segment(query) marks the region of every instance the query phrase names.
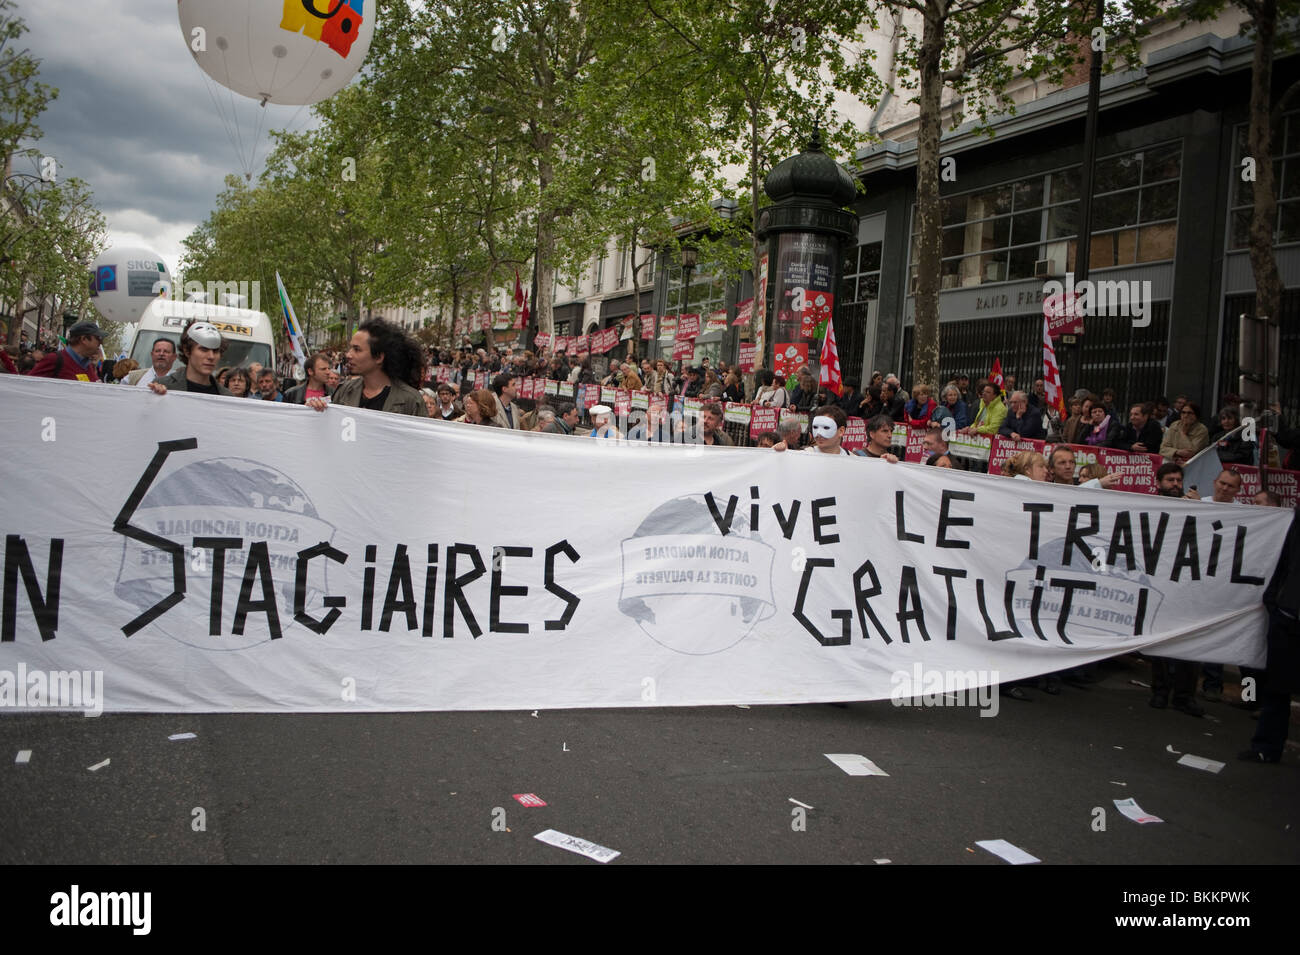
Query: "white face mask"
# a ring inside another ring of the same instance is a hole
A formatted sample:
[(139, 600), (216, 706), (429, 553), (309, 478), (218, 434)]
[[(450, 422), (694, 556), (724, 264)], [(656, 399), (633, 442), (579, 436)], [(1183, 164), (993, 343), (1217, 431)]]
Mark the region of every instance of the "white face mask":
[(828, 439), (833, 438), (838, 429), (837, 425), (833, 419), (827, 416), (818, 416), (813, 419), (811, 429), (814, 436)]

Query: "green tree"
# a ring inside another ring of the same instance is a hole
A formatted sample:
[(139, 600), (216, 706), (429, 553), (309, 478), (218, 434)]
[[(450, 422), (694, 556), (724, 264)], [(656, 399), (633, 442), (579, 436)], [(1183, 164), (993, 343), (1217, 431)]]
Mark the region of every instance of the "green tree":
[[(389, 5), (372, 77), (398, 124), (409, 133), (411, 116), (433, 117), (433, 130), (406, 146), (418, 154), (412, 173), (449, 181), (468, 174), (491, 191), (461, 189), (486, 256), (484, 286), (509, 283), (520, 260), (534, 259), (536, 315), (541, 331), (553, 330), (551, 302), (557, 270), (574, 275), (614, 237), (624, 236), (654, 208), (662, 221), (683, 207), (695, 208), (718, 158), (708, 156), (707, 109), (677, 109), (684, 94), (699, 103), (698, 80), (688, 74), (688, 62), (668, 54), (648, 10), (639, 4), (522, 0), (494, 4), (479, 0), (453, 0), (442, 3)], [(443, 211), (455, 207), (443, 189), (431, 183), (426, 187)], [(681, 187), (672, 197), (657, 183)]]
[(1066, 71), (1080, 62), (1080, 35), (1103, 43), (1108, 59), (1136, 62), (1138, 40), (1156, 5), (1150, 0), (1135, 0), (1107, 19), (1102, 37), (1091, 32), (1098, 19), (1096, 4), (1038, 4), (1028, 8), (1017, 0), (891, 0), (888, 6), (910, 12), (921, 19), (921, 32), (904, 31), (897, 62), (900, 84), (918, 92), (912, 101), (918, 104), (916, 225), (918, 236), (912, 375), (915, 382), (938, 383), (940, 368), (939, 293), (940, 289), (942, 224), (939, 196), (941, 169), (942, 100), (945, 89), (962, 100), (951, 121), (954, 129), (973, 114), (977, 127), (992, 135), (990, 120), (995, 114), (1015, 110), (1007, 87), (1016, 76), (1042, 77), (1059, 84)]
[[(1267, 322), (1276, 322), (1280, 315), (1283, 285), (1274, 254), (1275, 233), (1277, 228), (1277, 180), (1274, 159), (1274, 142), (1280, 138), (1283, 115), (1300, 99), (1300, 80), (1282, 89), (1274, 90), (1273, 67), (1277, 51), (1292, 46), (1295, 20), (1300, 16), (1300, 2), (1293, 0), (1194, 0), (1183, 9), (1188, 19), (1201, 22), (1217, 18), (1226, 6), (1234, 6), (1245, 12), (1248, 18), (1242, 25), (1241, 34), (1254, 37), (1246, 152), (1254, 171), (1253, 206), (1249, 235), (1249, 252), (1256, 289), (1255, 316)], [(1266, 385), (1265, 400), (1273, 398)]]
[[(713, 125), (712, 141), (724, 162), (745, 169), (740, 184), (749, 223), (755, 222), (766, 200), (761, 184), (772, 164), (803, 149), (816, 121), (820, 126), (824, 149), (833, 156), (852, 156), (861, 136), (850, 118), (839, 115), (833, 103), (837, 92), (874, 105), (880, 88), (862, 30), (876, 28), (876, 15), (861, 3), (850, 0), (790, 0), (775, 5), (767, 0), (643, 0), (661, 26), (680, 41), (680, 54), (705, 94)], [(755, 235), (749, 250), (749, 266), (757, 276), (760, 247)]]

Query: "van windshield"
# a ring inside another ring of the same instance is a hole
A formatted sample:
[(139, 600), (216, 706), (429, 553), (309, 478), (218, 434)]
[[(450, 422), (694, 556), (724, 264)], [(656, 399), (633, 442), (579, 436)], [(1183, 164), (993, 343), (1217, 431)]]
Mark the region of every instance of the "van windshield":
[[(254, 362), (267, 366), (272, 362), (269, 345), (244, 339), (227, 338), (229, 346), (220, 361), (220, 365), (234, 367), (247, 367)], [(153, 330), (137, 332), (130, 357), (136, 360), (142, 368), (148, 368), (151, 363), (150, 353), (154, 344), (160, 339), (170, 339), (179, 350), (180, 334)]]

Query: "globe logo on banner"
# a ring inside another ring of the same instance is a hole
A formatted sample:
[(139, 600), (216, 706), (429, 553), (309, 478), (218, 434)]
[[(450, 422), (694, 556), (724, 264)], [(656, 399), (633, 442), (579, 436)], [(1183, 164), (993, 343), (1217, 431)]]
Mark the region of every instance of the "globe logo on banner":
[[(1069, 594), (1067, 624), (1071, 633), (1101, 636), (1122, 636), (1153, 632), (1163, 595), (1143, 571), (1121, 569), (1121, 564), (1127, 565), (1127, 555), (1119, 555), (1116, 566), (1110, 566), (1105, 547), (1098, 545), (1090, 555), (1075, 547), (1068, 566), (1064, 560), (1065, 541), (1063, 537), (1040, 544), (1037, 560), (1024, 560), (1017, 568), (1006, 572), (1007, 583), (1015, 585), (1012, 612), (1017, 627), (1025, 638), (1036, 637), (1038, 629), (1049, 637), (1055, 636), (1066, 594), (1063, 588), (1050, 584), (1057, 573), (1076, 580), (1083, 571), (1092, 574), (1093, 588), (1074, 587)], [(1094, 555), (1104, 564), (1100, 570), (1093, 562)]]
[[(249, 587), (248, 600), (262, 601), (265, 587), (272, 588), (281, 629), (294, 623), (294, 594), (298, 553), (318, 543), (332, 541), (336, 528), (322, 520), (301, 487), (280, 471), (254, 460), (225, 457), (190, 462), (155, 482), (128, 519), (130, 525), (185, 547), (185, 601), (188, 619), (207, 621), (212, 603), (214, 549), (194, 546), (194, 538), (226, 539), (231, 545), (224, 551), (219, 635), (204, 635), (208, 627), (178, 624), (168, 631), (168, 615), (151, 622), (135, 639), (160, 630), (183, 644), (202, 650), (242, 650), (268, 641), (268, 613), (257, 609), (248, 614), (244, 634), (234, 635), (232, 625), (242, 587)], [(168, 552), (135, 539), (126, 539), (115, 585), (116, 596), (143, 613), (173, 592), (173, 560)], [(305, 606), (308, 614), (319, 619), (328, 589), (328, 560), (312, 560)], [(260, 571), (251, 583), (244, 583), (252, 549), (260, 544), (266, 546), (270, 583)]]
[[(776, 614), (771, 580), (775, 551), (749, 530), (749, 523), (739, 509), (715, 502), (716, 516), (704, 495), (691, 495), (670, 500), (652, 511), (631, 536), (622, 542), (622, 583), (618, 609), (661, 646), (678, 653), (694, 655), (716, 654), (737, 644), (752, 632), (756, 624)], [(725, 537), (719, 529), (719, 520), (731, 522)]]
[[(347, 58), (363, 21), (363, 0), (284, 0), (281, 28), (293, 33), (301, 33), (328, 46), (342, 57)], [(317, 3), (323, 3), (327, 10), (317, 10)]]

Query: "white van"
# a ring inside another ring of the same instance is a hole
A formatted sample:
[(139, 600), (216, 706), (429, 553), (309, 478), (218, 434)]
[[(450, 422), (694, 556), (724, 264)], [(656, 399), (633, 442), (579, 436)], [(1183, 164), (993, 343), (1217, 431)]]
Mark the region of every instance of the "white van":
[(149, 368), (151, 348), (160, 338), (169, 338), (178, 347), (183, 328), (192, 319), (198, 318), (212, 323), (218, 328), (229, 345), (220, 362), (231, 367), (246, 367), (254, 362), (275, 369), (276, 348), (271, 319), (263, 312), (197, 302), (182, 302), (159, 298), (151, 302), (137, 325), (127, 353), (144, 368)]

